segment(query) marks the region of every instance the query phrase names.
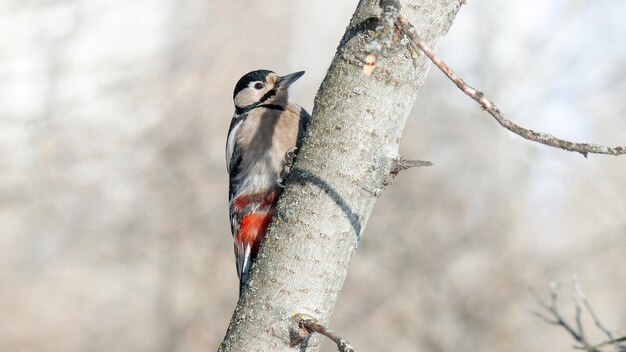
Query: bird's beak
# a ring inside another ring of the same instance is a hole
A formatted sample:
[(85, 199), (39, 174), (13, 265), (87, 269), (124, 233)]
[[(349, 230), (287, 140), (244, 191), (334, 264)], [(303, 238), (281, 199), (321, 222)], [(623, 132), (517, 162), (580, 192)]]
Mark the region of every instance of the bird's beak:
[(286, 89), (293, 83), (297, 80), (304, 75), (305, 71), (300, 71), (287, 75), (278, 77), (276, 84), (279, 88)]

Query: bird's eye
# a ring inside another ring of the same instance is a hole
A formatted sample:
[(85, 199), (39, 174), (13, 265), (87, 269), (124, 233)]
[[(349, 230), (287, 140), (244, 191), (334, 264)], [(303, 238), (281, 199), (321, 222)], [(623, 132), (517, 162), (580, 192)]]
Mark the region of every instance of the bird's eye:
[(262, 89), (264, 86), (261, 82), (257, 82), (256, 84), (255, 82), (254, 88), (258, 90)]

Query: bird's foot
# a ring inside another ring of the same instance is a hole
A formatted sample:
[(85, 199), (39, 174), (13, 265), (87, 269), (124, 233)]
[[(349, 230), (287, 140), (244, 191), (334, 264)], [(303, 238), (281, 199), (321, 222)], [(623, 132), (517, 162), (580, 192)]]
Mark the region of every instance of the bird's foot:
[(279, 187), (284, 188), (286, 179), (290, 172), (296, 159), (296, 151), (297, 147), (291, 147), (285, 154), (283, 167), (279, 176), (276, 181)]

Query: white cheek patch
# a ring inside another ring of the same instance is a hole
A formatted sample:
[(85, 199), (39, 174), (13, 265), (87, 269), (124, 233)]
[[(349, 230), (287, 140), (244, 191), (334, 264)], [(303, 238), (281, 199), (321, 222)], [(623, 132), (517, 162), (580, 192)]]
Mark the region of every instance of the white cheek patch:
[(244, 107), (254, 103), (260, 98), (259, 92), (258, 92), (253, 88), (248, 87), (238, 93), (234, 100), (235, 106), (240, 107)]

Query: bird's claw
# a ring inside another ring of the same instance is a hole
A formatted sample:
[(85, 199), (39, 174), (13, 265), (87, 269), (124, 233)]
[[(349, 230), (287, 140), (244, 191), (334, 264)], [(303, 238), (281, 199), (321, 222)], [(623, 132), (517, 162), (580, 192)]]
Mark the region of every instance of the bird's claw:
[(296, 151), (297, 147), (291, 147), (285, 154), (283, 167), (279, 176), (276, 181), (278, 186), (281, 188), (285, 188), (285, 181), (290, 172), (293, 165), (296, 159)]

